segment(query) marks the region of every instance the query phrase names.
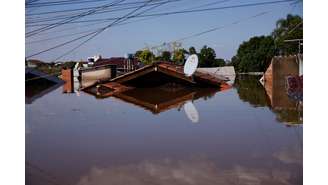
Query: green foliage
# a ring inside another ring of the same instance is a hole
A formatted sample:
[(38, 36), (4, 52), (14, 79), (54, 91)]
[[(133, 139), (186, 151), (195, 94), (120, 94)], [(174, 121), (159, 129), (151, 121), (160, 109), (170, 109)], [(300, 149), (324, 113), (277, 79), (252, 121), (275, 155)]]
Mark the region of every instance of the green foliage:
[(199, 59), (200, 67), (212, 67), (215, 61), (216, 55), (215, 50), (209, 47), (208, 48), (205, 44), (201, 50), (199, 55)]
[(195, 46), (194, 48), (193, 46), (189, 48), (189, 52), (187, 53), (190, 54), (188, 55), (197, 54), (197, 52), (195, 48)]
[(64, 62), (62, 65), (63, 68), (73, 68), (75, 66), (76, 62), (74, 61), (66, 61), (68, 62)]
[(297, 39), (302, 39), (303, 35), (302, 18), (297, 15), (289, 15), (284, 19), (277, 20), (276, 27), (270, 36), (259, 36), (253, 37), (248, 41), (244, 42), (240, 45), (236, 56), (232, 57), (230, 65), (234, 66), (236, 71), (241, 72), (264, 72), (268, 66), (273, 56), (280, 54), (294, 54), (298, 53), (299, 47), (298, 42), (284, 42), (284, 40)]
[(261, 36), (259, 37), (253, 37), (248, 41), (244, 42), (240, 45), (236, 56), (233, 57), (231, 63), (235, 68), (236, 71), (241, 72), (261, 72), (265, 71), (269, 64), (272, 58), (276, 53), (274, 42), (273, 38), (270, 36)]
[(134, 57), (139, 59), (140, 56), (143, 51), (142, 50), (138, 50), (137, 52), (136, 50), (136, 54), (135, 52)]
[(272, 33), (272, 37), (274, 38), (276, 46), (281, 54), (294, 54), (298, 53), (299, 49), (299, 45), (298, 42), (284, 42), (284, 40), (298, 39), (302, 39), (303, 37), (303, 20), (300, 16), (288, 14), (286, 18), (287, 19), (279, 19), (276, 23), (276, 28), (274, 29)]
[(252, 106), (257, 107), (263, 107), (268, 106), (268, 102), (265, 90), (259, 81), (260, 77), (260, 76), (240, 75), (238, 75), (235, 80), (235, 82), (234, 86), (237, 90), (239, 97), (242, 101), (250, 103)]
[(139, 55), (138, 58), (142, 63), (147, 64), (151, 64), (154, 60), (155, 56), (154, 55), (150, 50), (146, 49), (147, 50), (143, 50)]
[(185, 60), (185, 55), (186, 51), (183, 49), (178, 49), (174, 51), (173, 54), (173, 62), (177, 64), (182, 64)]
[(226, 63), (224, 59), (220, 58), (219, 59), (215, 59), (212, 65), (212, 67), (221, 67), (226, 65)]
[(168, 51), (163, 51), (160, 57), (161, 60), (166, 61), (171, 61), (171, 53)]

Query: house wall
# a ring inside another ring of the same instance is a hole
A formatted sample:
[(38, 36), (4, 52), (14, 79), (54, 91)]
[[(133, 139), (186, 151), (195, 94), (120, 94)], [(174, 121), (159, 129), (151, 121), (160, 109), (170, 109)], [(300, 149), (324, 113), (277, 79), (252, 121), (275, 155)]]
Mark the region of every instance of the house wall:
[(283, 57), (274, 57), (272, 60), (270, 65), (264, 75), (265, 81), (265, 88), (271, 102), (271, 106), (276, 109), (283, 108), (294, 108), (295, 106), (295, 102), (291, 101), (288, 96), (287, 94), (286, 87), (286, 77), (289, 75), (299, 75), (299, 65), (297, 61), (297, 56), (287, 56)]
[(92, 85), (99, 80), (109, 79), (114, 77), (115, 76), (114, 72), (115, 73), (112, 68), (104, 68), (100, 69), (96, 69), (87, 71), (82, 71), (81, 74), (81, 83), (82, 87), (86, 87)]
[(272, 59), (271, 63), (267, 69), (264, 75), (264, 81), (265, 85), (264, 86), (268, 96), (269, 96), (270, 101), (272, 101), (273, 89), (272, 91), (273, 85), (273, 78), (272, 65), (274, 60)]

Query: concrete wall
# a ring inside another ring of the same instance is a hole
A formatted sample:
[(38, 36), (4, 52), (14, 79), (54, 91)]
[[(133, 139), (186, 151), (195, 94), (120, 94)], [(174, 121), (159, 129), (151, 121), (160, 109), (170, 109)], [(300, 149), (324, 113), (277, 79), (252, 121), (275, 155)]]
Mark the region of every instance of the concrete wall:
[(211, 74), (215, 76), (220, 77), (228, 78), (230, 80), (227, 83), (231, 85), (234, 83), (236, 75), (235, 71), (233, 66), (223, 66), (225, 67), (220, 67), (202, 68), (197, 68), (197, 71)]
[(87, 71), (82, 71), (81, 74), (81, 86), (83, 87), (87, 87), (91, 85), (92, 85), (99, 80), (102, 80), (112, 78), (112, 69), (110, 68), (105, 68), (103, 69), (99, 69)]
[(265, 85), (264, 85), (271, 102), (271, 106), (278, 109), (281, 108), (294, 108), (296, 103), (292, 101), (288, 98), (286, 88), (286, 77), (289, 75), (299, 75), (299, 65), (297, 60), (297, 56), (285, 56), (283, 57), (275, 57), (273, 58), (269, 67), (265, 73), (264, 75)]

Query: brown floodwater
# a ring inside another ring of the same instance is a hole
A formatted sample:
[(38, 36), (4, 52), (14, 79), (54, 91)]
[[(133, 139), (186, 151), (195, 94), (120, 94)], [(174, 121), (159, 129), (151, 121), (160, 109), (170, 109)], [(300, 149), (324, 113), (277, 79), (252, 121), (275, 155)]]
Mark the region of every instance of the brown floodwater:
[[(98, 95), (83, 92), (75, 93), (63, 93), (63, 87), (55, 88), (45, 91), (49, 87), (37, 88), (38, 84), (26, 87), (26, 99), (33, 100), (26, 102), (26, 184), (37, 185), (53, 184), (58, 185), (161, 185), (212, 185), (216, 184), (229, 185), (298, 185), (303, 184), (303, 148), (302, 103), (296, 100), (289, 99), (284, 89), (274, 90), (283, 92), (269, 95), (258, 81), (259, 77), (249, 76), (238, 76), (232, 89), (221, 91), (216, 89), (200, 88), (141, 88), (128, 91), (114, 97), (105, 98)], [(40, 89), (41, 95), (36, 95), (36, 89)], [(283, 99), (283, 103), (276, 103), (278, 99)], [(33, 93), (27, 93), (33, 88)], [(276, 95), (281, 97), (272, 97)]]

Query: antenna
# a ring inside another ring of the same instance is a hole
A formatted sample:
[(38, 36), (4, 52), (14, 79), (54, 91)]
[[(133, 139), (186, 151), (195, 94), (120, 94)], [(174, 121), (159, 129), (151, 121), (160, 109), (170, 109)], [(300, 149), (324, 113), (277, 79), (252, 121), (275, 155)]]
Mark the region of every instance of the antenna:
[(184, 74), (189, 77), (193, 75), (193, 74), (196, 70), (198, 65), (198, 56), (195, 54), (191, 55), (190, 55), (187, 60), (184, 66)]

